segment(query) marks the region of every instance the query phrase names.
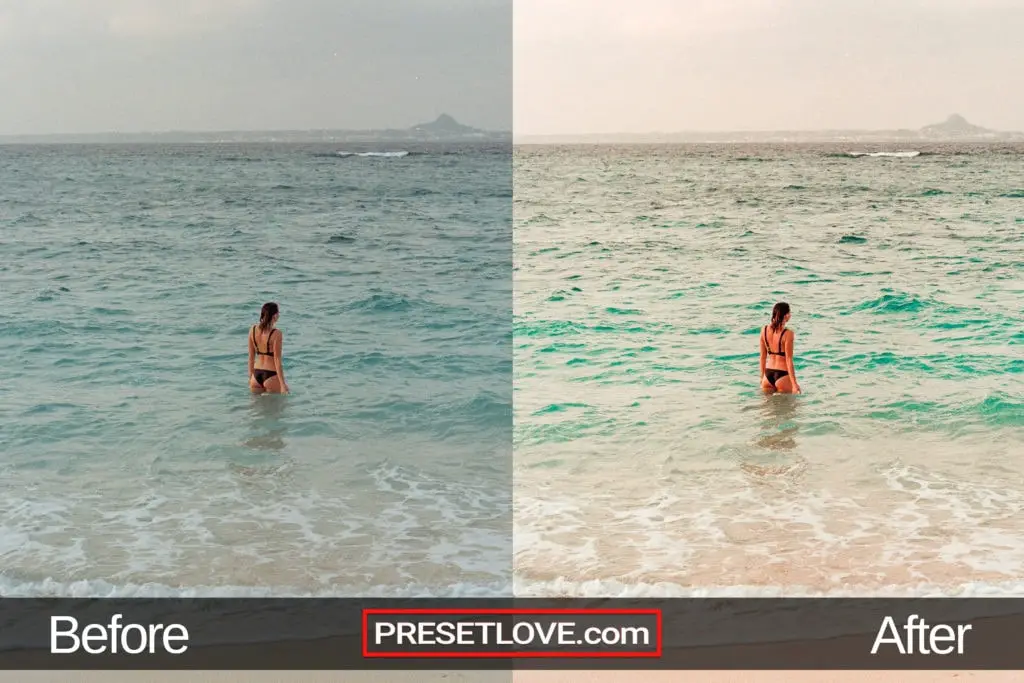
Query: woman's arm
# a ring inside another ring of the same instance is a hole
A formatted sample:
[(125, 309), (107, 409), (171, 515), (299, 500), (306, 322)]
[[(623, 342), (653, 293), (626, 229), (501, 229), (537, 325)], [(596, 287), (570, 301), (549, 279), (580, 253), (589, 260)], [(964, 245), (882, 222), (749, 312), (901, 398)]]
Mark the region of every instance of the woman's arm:
[(274, 346), (275, 346), (274, 355), (275, 369), (282, 386), (284, 393), (288, 393), (289, 389), (284, 375), (282, 359), (283, 353), (283, 333), (278, 329), (278, 333), (275, 337)]
[(761, 377), (765, 377), (767, 354), (767, 347), (766, 347), (764, 335), (763, 334), (759, 336), (760, 360), (760, 373)]
[(784, 342), (786, 354), (787, 369), (796, 393), (802, 393), (798, 382), (796, 376), (794, 364), (794, 339), (795, 333), (790, 330), (790, 333)]
[(252, 377), (254, 370), (255, 356), (254, 335), (251, 329), (248, 339), (248, 376)]

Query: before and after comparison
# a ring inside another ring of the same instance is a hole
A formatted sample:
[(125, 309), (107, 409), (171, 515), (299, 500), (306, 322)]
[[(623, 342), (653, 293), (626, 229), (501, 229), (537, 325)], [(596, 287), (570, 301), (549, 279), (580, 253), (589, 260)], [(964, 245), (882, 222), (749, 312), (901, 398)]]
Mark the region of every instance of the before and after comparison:
[[(639, 600), (786, 598), (1024, 598), (1024, 112), (1024, 3), (1013, 0), (378, 0), (0, 0), (0, 489), (0, 595), (4, 598), (244, 599), (267, 598)], [(522, 681), (634, 680), (637, 671), (515, 672)], [(745, 677), (660, 671), (642, 675), (657, 680), (805, 680), (776, 671)], [(939, 674), (845, 674), (810, 680), (947, 680)], [(509, 672), (459, 672), (446, 680), (509, 680)]]

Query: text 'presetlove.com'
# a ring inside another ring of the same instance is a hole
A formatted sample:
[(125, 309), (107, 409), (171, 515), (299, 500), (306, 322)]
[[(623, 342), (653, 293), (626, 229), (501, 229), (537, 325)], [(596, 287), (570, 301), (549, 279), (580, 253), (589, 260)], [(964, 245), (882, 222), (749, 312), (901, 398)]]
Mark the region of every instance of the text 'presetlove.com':
[(662, 648), (661, 614), (659, 610), (557, 610), (521, 610), (508, 608), (491, 610), (365, 610), (363, 614), (363, 653), (365, 657), (387, 658), (416, 657), (516, 658), (561, 657), (660, 657)]

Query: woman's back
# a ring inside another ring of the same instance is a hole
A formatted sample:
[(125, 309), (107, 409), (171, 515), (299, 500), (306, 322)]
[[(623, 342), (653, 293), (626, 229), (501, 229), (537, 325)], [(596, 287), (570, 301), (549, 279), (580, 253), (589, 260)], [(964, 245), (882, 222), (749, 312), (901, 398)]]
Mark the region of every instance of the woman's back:
[(767, 360), (767, 366), (772, 368), (783, 369), (787, 369), (785, 344), (787, 333), (790, 331), (784, 326), (779, 330), (773, 330), (771, 325), (766, 325), (762, 331), (768, 355)]
[(278, 332), (277, 327), (271, 327), (266, 330), (261, 330), (258, 324), (253, 326), (251, 333), (256, 352), (255, 367), (262, 369), (275, 369), (275, 362), (274, 358), (275, 354), (274, 345), (275, 337)]

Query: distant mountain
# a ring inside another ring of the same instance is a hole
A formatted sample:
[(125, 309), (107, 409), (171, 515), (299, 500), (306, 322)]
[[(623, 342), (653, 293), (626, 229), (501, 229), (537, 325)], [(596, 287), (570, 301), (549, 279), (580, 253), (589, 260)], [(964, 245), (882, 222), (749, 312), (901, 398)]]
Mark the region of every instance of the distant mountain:
[(518, 136), (515, 141), (520, 144), (590, 143), (594, 144), (617, 143), (811, 143), (827, 142), (850, 144), (937, 142), (980, 142), (984, 141), (1001, 142), (1024, 142), (1024, 133), (996, 131), (971, 124), (962, 116), (954, 114), (941, 123), (928, 125), (916, 130), (908, 129), (880, 130), (838, 130), (740, 131), (657, 133), (639, 134), (634, 133), (582, 135)]
[(922, 135), (929, 137), (957, 138), (974, 137), (988, 137), (996, 135), (996, 131), (971, 124), (963, 117), (957, 114), (952, 114), (944, 122), (923, 127), (920, 131)]
[(484, 131), (465, 125), (458, 123), (454, 118), (447, 114), (441, 114), (435, 121), (414, 126), (412, 130), (433, 134), (468, 135), (483, 133)]
[(403, 129), (381, 129), (359, 130), (331, 129), (305, 130), (191, 131), (140, 132), (134, 133), (111, 132), (84, 134), (25, 135), (0, 136), (0, 144), (39, 143), (225, 143), (266, 143), (270, 142), (307, 143), (334, 142), (338, 143), (395, 144), (425, 142), (510, 142), (512, 133), (505, 131), (488, 131), (461, 124), (448, 114), (442, 114), (434, 121)]

